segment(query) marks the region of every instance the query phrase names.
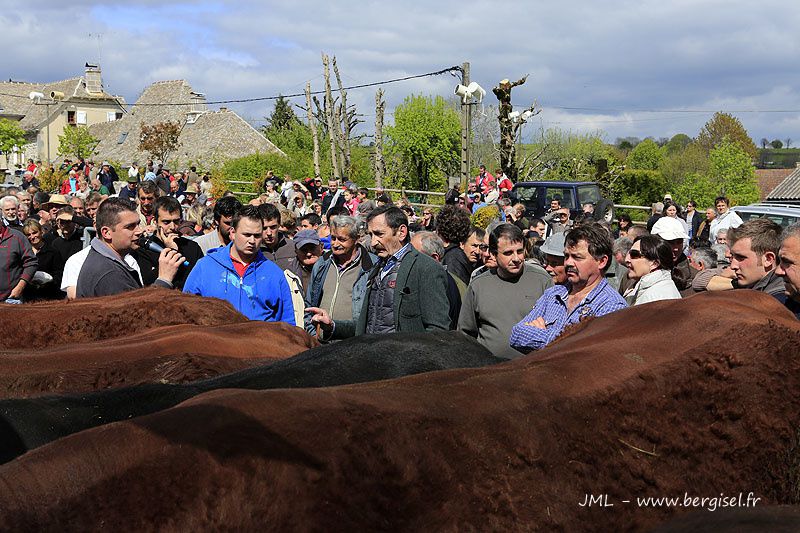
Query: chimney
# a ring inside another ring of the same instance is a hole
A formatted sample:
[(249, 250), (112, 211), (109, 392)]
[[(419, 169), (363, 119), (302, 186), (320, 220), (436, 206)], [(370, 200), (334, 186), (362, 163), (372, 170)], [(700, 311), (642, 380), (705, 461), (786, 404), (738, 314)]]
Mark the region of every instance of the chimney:
[(100, 66), (87, 63), (85, 65), (85, 77), (86, 89), (89, 94), (96, 95), (102, 94), (103, 90)]
[(222, 112), (226, 112), (228, 109), (229, 108), (223, 106), (219, 108), (219, 111)]

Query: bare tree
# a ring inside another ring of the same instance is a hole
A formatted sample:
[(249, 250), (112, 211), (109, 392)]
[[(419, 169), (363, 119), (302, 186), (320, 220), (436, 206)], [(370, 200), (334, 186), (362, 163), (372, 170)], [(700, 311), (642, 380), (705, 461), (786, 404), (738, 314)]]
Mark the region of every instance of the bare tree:
[(785, 148), (790, 148), (793, 141), (791, 138), (787, 137), (785, 140), (784, 145), (785, 143)]
[(385, 171), (385, 162), (383, 154), (383, 136), (382, 131), (383, 127), (385, 106), (386, 104), (382, 97), (384, 93), (382, 89), (378, 89), (375, 96), (376, 108), (375, 131), (374, 144), (375, 148), (374, 157), (374, 162), (375, 184), (377, 188), (383, 188), (383, 178)]
[(320, 154), (318, 134), (315, 117), (312, 110), (311, 99), (311, 86), (310, 82), (307, 82), (305, 90), (306, 99), (308, 124), (311, 131), (313, 143), (313, 159), (315, 179), (321, 179), (320, 160)]
[(337, 107), (336, 111), (337, 117), (337, 127), (341, 125), (341, 135), (338, 136), (342, 172), (349, 177), (351, 173), (351, 159), (350, 138), (351, 130), (348, 118), (347, 97), (347, 93), (343, 86), (335, 55), (332, 59), (333, 69), (341, 97), (340, 103)]
[(518, 168), (516, 164), (516, 142), (521, 131), (521, 127), (526, 123), (528, 119), (540, 112), (536, 107), (535, 102), (523, 112), (512, 115), (513, 111), (511, 100), (511, 93), (512, 89), (525, 83), (527, 79), (527, 75), (515, 82), (511, 82), (507, 79), (501, 80), (498, 85), (493, 88), (493, 92), (499, 101), (498, 119), (500, 126), (500, 165), (505, 175), (513, 181), (518, 181)]
[(338, 181), (341, 177), (341, 174), (337, 155), (338, 135), (338, 129), (334, 122), (335, 117), (334, 106), (331, 92), (329, 58), (325, 53), (322, 53), (322, 59), (324, 70), (325, 96), (325, 103), (324, 107), (330, 143), (330, 148), (333, 173), (333, 178)]

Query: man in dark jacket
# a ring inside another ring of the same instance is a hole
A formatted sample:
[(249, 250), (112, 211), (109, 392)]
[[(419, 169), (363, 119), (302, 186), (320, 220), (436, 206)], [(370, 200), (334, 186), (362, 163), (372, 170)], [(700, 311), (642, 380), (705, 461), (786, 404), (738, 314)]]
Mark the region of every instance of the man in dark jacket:
[[(188, 275), (199, 259), (205, 255), (197, 243), (180, 235), (178, 228), (182, 220), (182, 209), (179, 203), (174, 197), (162, 196), (156, 199), (153, 207), (155, 214), (156, 233), (149, 240), (162, 248), (170, 248), (176, 251), (186, 259), (189, 265), (180, 265), (177, 272), (172, 280), (173, 287), (182, 290)], [(148, 249), (140, 248), (133, 254), (140, 267), (143, 282), (145, 286), (154, 284), (157, 280), (159, 272), (159, 262), (160, 254)]]
[(20, 232), (0, 223), (0, 302), (9, 300), (14, 301), (20, 300), (26, 286), (32, 279), (37, 270), (38, 262), (36, 257), (27, 238)]
[(780, 252), (782, 227), (774, 222), (766, 218), (759, 218), (747, 221), (738, 227), (729, 229), (727, 235), (731, 258), (731, 263), (730, 267), (737, 277), (732, 281), (733, 288), (747, 288), (767, 293), (777, 298), (782, 302), (786, 301), (784, 278), (776, 273)]
[[(78, 298), (111, 295), (143, 287), (137, 273), (121, 258), (134, 249), (143, 232), (135, 205), (126, 199), (110, 198), (101, 203), (96, 214), (96, 224), (97, 236), (91, 241), (91, 248), (78, 276), (76, 292)], [(172, 289), (172, 281), (178, 269), (185, 259), (175, 250), (167, 248), (159, 255), (159, 274), (155, 285)]]
[(449, 329), (449, 323), (446, 272), (431, 258), (414, 250), (410, 242), (407, 217), (402, 210), (393, 206), (386, 206), (375, 210), (366, 218), (372, 246), (380, 261), (371, 272), (361, 312), (354, 328), (345, 332), (344, 324), (336, 325), (324, 309), (308, 308), (313, 313), (312, 322), (327, 331), (340, 327), (339, 336), (344, 337), (356, 335), (412, 331), (419, 332)]
[(263, 222), (263, 240), (261, 246), (261, 251), (265, 257), (278, 265), (282, 270), (291, 269), (292, 263), (296, 256), (295, 246), (291, 238), (286, 237), (286, 235), (279, 231), (281, 216), (279, 209), (273, 203), (266, 203), (258, 206), (258, 210)]

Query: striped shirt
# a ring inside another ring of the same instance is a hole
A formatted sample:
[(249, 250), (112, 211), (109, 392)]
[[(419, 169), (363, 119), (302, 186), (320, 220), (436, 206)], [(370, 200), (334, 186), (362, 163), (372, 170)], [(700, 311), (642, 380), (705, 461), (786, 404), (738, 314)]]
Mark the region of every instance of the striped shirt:
[[(577, 323), (584, 317), (592, 316), (599, 317), (627, 307), (627, 303), (612, 286), (604, 278), (572, 311), (568, 311), (567, 300), (569, 293), (569, 286), (557, 285), (546, 290), (536, 303), (532, 311), (521, 321), (513, 326), (509, 342), (512, 347), (524, 353), (534, 350), (542, 349), (559, 336), (566, 326)], [(526, 324), (541, 316), (547, 327), (543, 329)]]

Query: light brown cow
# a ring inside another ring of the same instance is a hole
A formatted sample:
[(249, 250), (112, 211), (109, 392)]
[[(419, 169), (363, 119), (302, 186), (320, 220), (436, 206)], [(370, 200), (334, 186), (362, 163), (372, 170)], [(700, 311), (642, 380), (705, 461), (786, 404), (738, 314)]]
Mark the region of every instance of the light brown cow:
[(207, 298), (156, 288), (148, 288), (108, 297), (81, 299), (70, 301), (45, 302), (21, 305), (0, 305), (0, 324), (4, 325), (0, 339), (0, 350), (21, 349), (36, 349), (65, 344), (99, 340), (124, 336), (161, 326), (181, 324), (194, 324), (206, 326), (244, 322), (248, 319), (234, 309), (230, 303), (219, 299)]
[[(646, 304), (597, 319), (539, 353), (498, 366), (424, 374), (397, 380), (322, 389), (254, 391), (224, 390), (211, 392), (153, 415), (98, 427), (55, 441), (0, 467), (0, 505), (4, 530), (69, 529), (258, 530), (454, 530), (629, 531), (649, 528), (688, 508), (636, 506), (636, 497), (689, 495), (704, 497), (753, 491), (765, 505), (785, 503), (796, 495), (797, 450), (800, 419), (800, 327), (794, 317), (768, 295), (749, 291), (735, 291)], [(603, 496), (615, 507), (581, 506), (588, 495)]]
[(317, 341), (299, 328), (282, 323), (267, 323), (254, 321), (216, 326), (183, 325), (162, 327), (132, 335), (100, 341), (58, 346), (35, 351), (0, 351), (0, 398), (25, 397), (45, 393), (83, 392), (114, 387), (128, 386), (140, 383), (183, 383), (211, 377), (290, 357), (318, 345)]

